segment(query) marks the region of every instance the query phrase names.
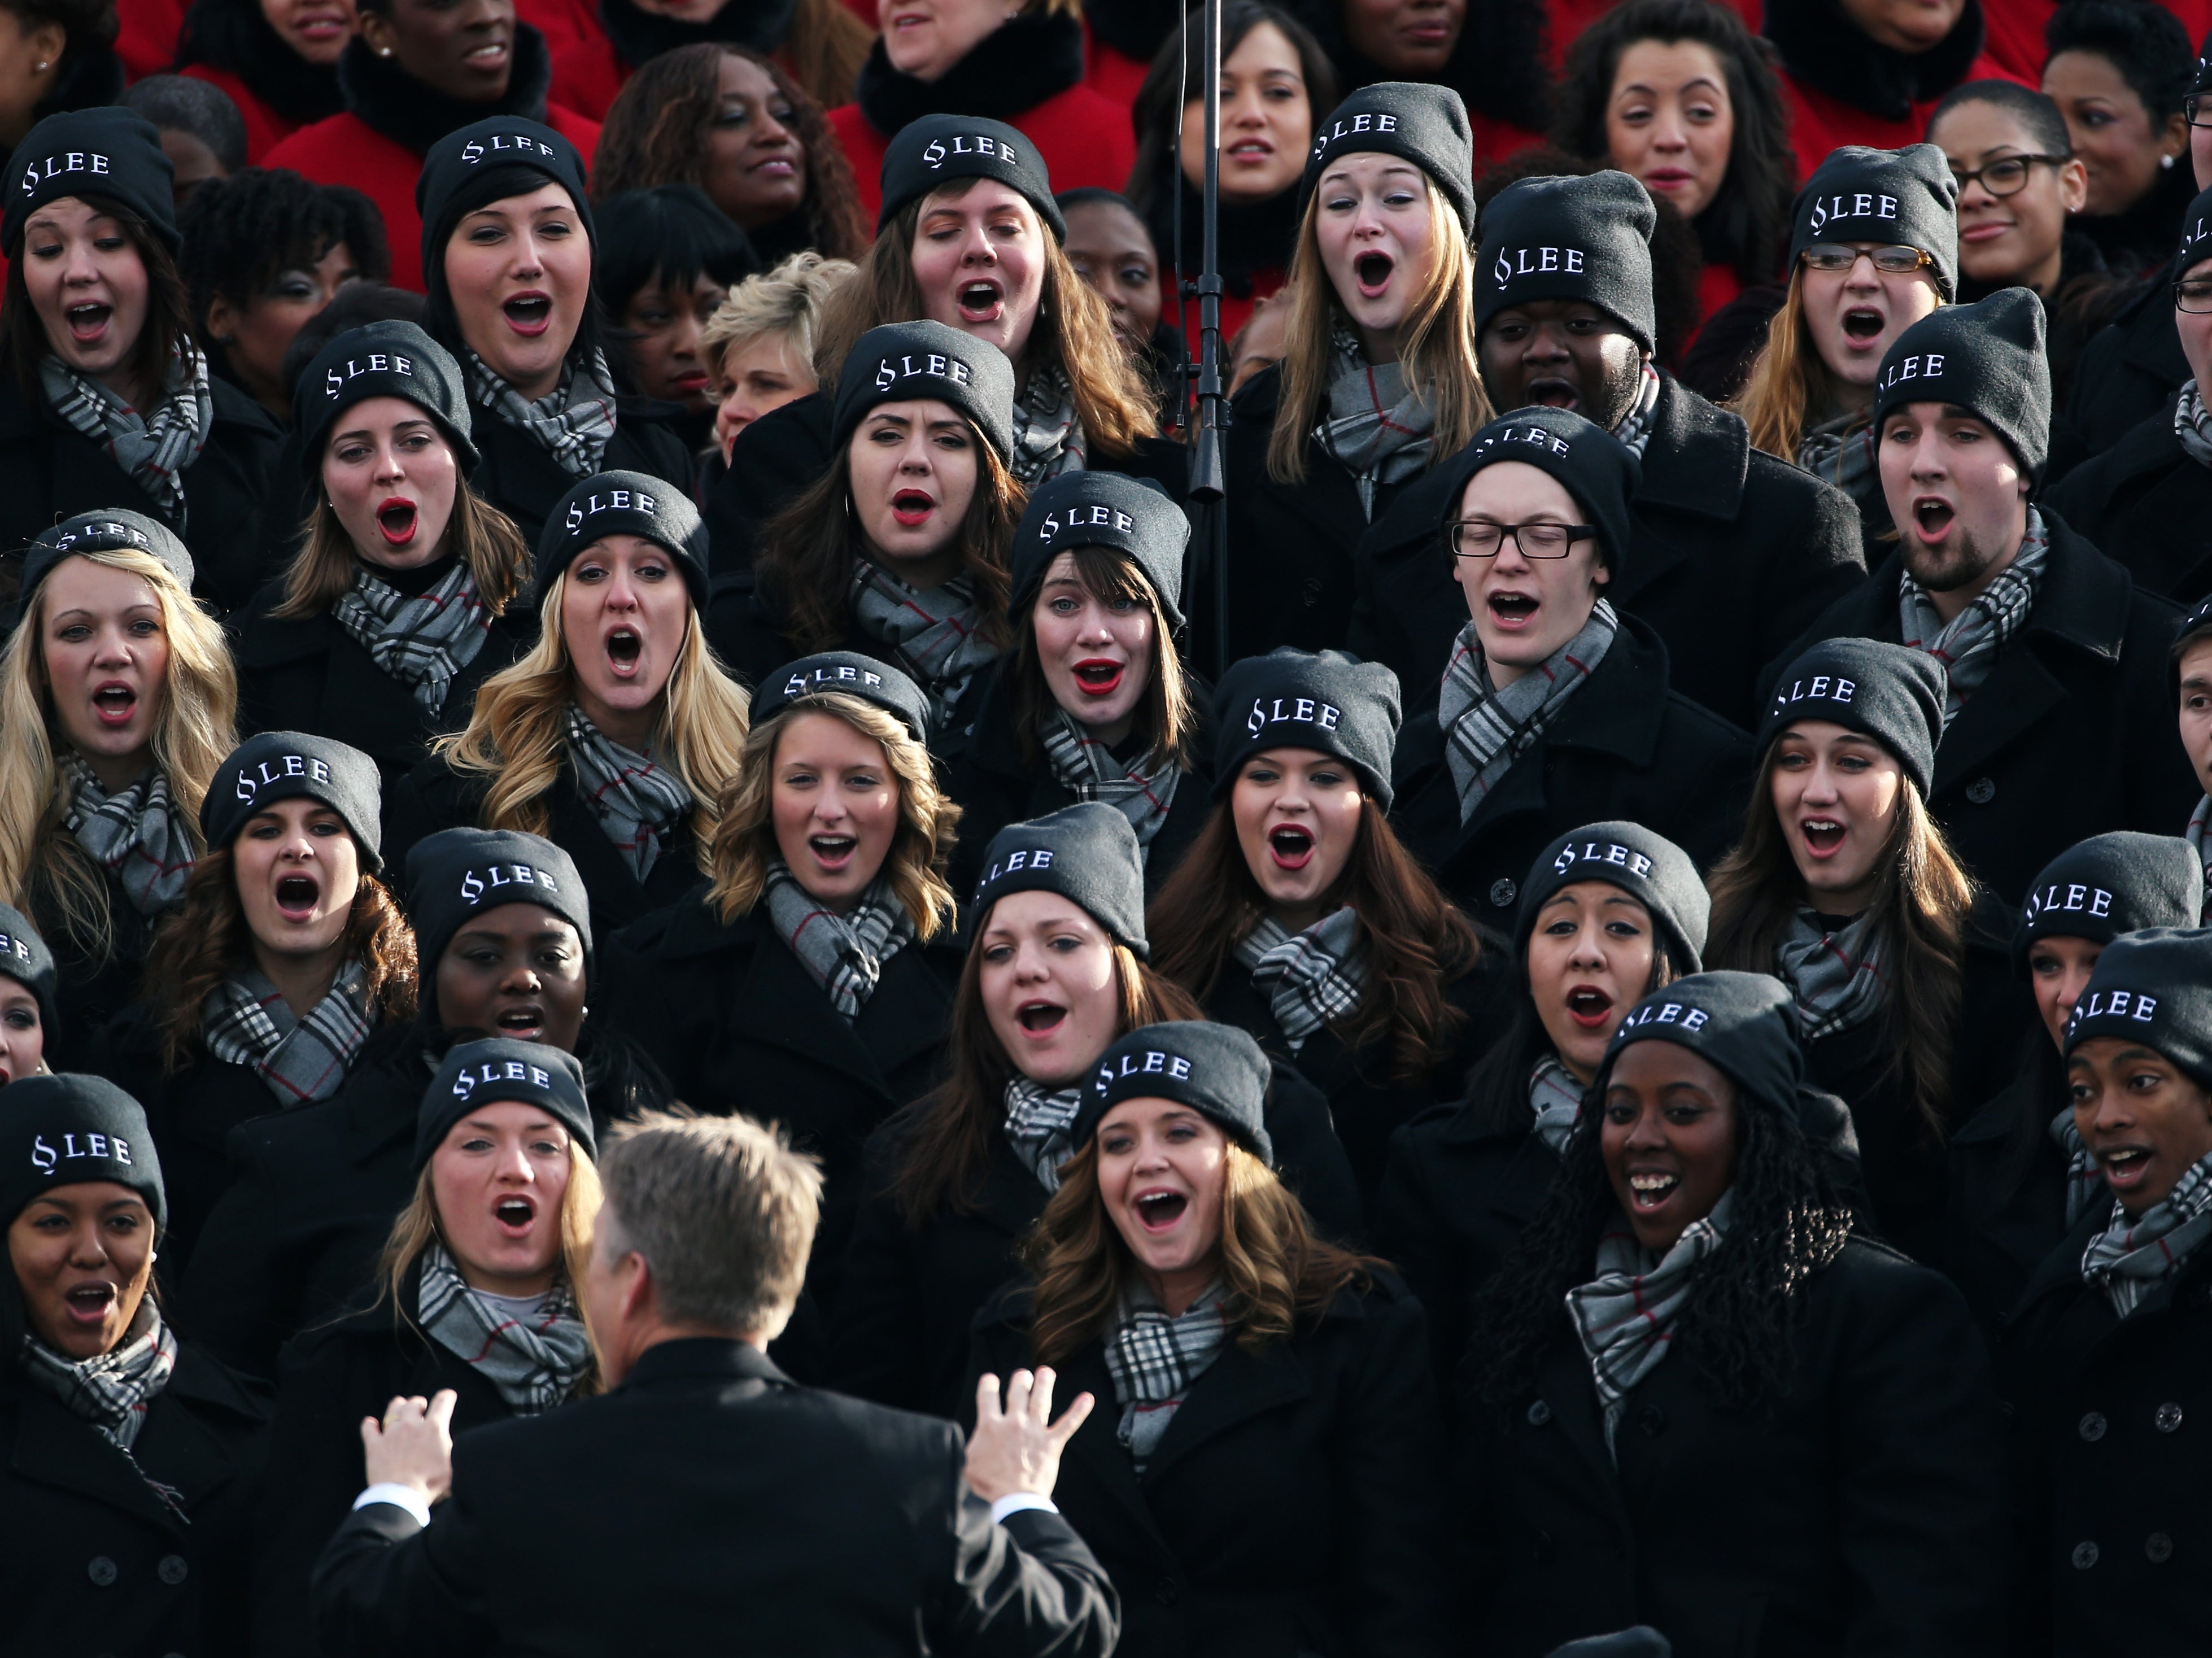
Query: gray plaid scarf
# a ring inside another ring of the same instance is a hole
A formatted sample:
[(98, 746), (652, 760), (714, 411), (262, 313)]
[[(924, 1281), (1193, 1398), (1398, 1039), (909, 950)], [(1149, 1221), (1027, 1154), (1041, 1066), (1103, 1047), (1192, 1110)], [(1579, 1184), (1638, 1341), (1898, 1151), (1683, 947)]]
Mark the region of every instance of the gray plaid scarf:
[(1614, 436), (1642, 460), (1647, 450), (1651, 434), (1651, 424), (1662, 386), (1659, 375), (1648, 361), (1643, 366), (1639, 393), (1636, 402), (1613, 429)]
[(121, 1450), (129, 1453), (142, 1431), (149, 1402), (168, 1384), (179, 1357), (177, 1339), (161, 1318), (150, 1294), (144, 1297), (125, 1339), (111, 1351), (82, 1361), (67, 1358), (27, 1333), (21, 1356), (25, 1376)]
[(1547, 1054), (1533, 1067), (1529, 1078), (1529, 1099), (1534, 1114), (1532, 1132), (1556, 1155), (1564, 1157), (1579, 1121), (1585, 1090), (1555, 1055)]
[(1838, 932), (1824, 932), (1814, 911), (1800, 908), (1792, 917), (1790, 936), (1776, 947), (1777, 975), (1791, 989), (1801, 1039), (1808, 1042), (1860, 1024), (1880, 1011), (1889, 989), (1867, 914), (1860, 915)]
[(641, 883), (647, 879), (662, 850), (662, 841), (695, 806), (692, 796), (682, 780), (647, 756), (632, 752), (607, 737), (572, 702), (567, 712), (568, 752), (581, 792), (605, 833)]
[(1054, 367), (1030, 374), (1012, 407), (1014, 443), (1009, 469), (1030, 489), (1048, 478), (1086, 468), (1085, 437), (1078, 421), (1069, 377), (1063, 368)]
[(2066, 1226), (2069, 1231), (2103, 1190), (2102, 1175), (2076, 1128), (2071, 1107), (2061, 1110), (2051, 1121), (2049, 1132), (2051, 1139), (2068, 1157), (2065, 1212)]
[(2174, 434), (2185, 455), (2202, 466), (2212, 467), (2212, 410), (2209, 410), (2198, 392), (2197, 381), (2192, 378), (2183, 384), (2177, 400), (2173, 420)]
[(971, 579), (962, 575), (927, 591), (914, 588), (888, 570), (864, 558), (857, 560), (848, 594), (855, 623), (872, 639), (890, 648), (897, 665), (918, 680), (931, 698), (933, 722), (947, 720), (975, 672), (995, 659), (1000, 651), (986, 636)]
[(1340, 316), (1333, 327), (1333, 376), (1328, 393), (1328, 416), (1314, 431), (1316, 441), (1353, 476), (1365, 520), (1372, 522), (1377, 486), (1398, 483), (1419, 476), (1428, 468), (1433, 450), (1434, 415), (1418, 395), (1407, 387), (1401, 363), (1369, 365), (1355, 333)]
[(150, 920), (180, 905), (196, 857), (185, 817), (173, 801), (167, 777), (156, 766), (118, 794), (107, 795), (82, 756), (69, 751), (63, 762), (75, 786), (64, 823), (91, 859), (116, 878), (134, 909)]
[(876, 987), (883, 968), (915, 934), (914, 920), (880, 874), (872, 882), (850, 914), (841, 915), (818, 904), (778, 857), (768, 865), (764, 898), (770, 920), (793, 952), (827, 993), (835, 1010), (848, 1021), (854, 1019)]
[(453, 568), (428, 592), (410, 598), (364, 566), (356, 565), (351, 586), (337, 597), (331, 616), (385, 672), (412, 689), (415, 701), (432, 718), (441, 711), (453, 678), (473, 660), (484, 642), (492, 620), (465, 561), (455, 559)]
[(2205, 871), (2207, 884), (2207, 896), (2201, 920), (2212, 921), (2212, 847), (2207, 844), (2207, 822), (2212, 822), (2212, 796), (2201, 797), (2185, 832), (2185, 838), (2197, 853)]
[(1006, 1084), (1003, 1131), (1015, 1152), (1036, 1175), (1048, 1192), (1056, 1192), (1060, 1184), (1058, 1168), (1069, 1154), (1069, 1131), (1081, 1106), (1084, 1092), (1081, 1082), (1056, 1090), (1017, 1073)]
[(1347, 904), (1293, 936), (1271, 916), (1264, 914), (1236, 947), (1236, 960), (1250, 971), (1256, 987), (1270, 996), (1270, 1011), (1294, 1054), (1316, 1032), (1333, 1021), (1349, 1017), (1358, 1010), (1366, 983), (1366, 965), (1360, 948), (1357, 913)]
[(1874, 444), (1874, 430), (1868, 413), (1846, 412), (1802, 434), (1796, 459), (1800, 467), (1843, 489), (1863, 509), (1881, 499), (1882, 491)]
[(616, 393), (604, 352), (595, 349), (584, 362), (573, 358), (564, 366), (558, 386), (544, 398), (530, 401), (490, 367), (473, 350), (465, 346), (462, 353), (474, 401), (532, 438), (571, 477), (580, 479), (597, 472), (617, 425)]
[(366, 1006), (366, 969), (357, 959), (343, 964), (328, 992), (304, 1017), (295, 1017), (270, 980), (252, 967), (232, 975), (210, 994), (203, 1008), (202, 1035), (210, 1054), (223, 1062), (252, 1067), (283, 1108), (328, 1099), (342, 1086), (373, 1029)]
[(2188, 1258), (2212, 1236), (2212, 1157), (2206, 1157), (2185, 1172), (2166, 1197), (2132, 1221), (2116, 1201), (2108, 1228), (2091, 1240), (2083, 1254), (2081, 1269), (2084, 1282), (2103, 1291), (2119, 1318), (2125, 1320), (2166, 1274)]
[(2012, 562), (1991, 579), (1985, 589), (1947, 624), (1942, 620), (1928, 592), (1907, 574), (1901, 579), (1899, 593), (1903, 644), (1933, 655), (1947, 671), (1948, 682), (1944, 714), (1946, 729), (1965, 701), (1987, 678), (2004, 646), (2031, 614), (2049, 545), (2039, 512), (2031, 506), (2022, 544)]
[(417, 1317), (426, 1333), (489, 1381), (512, 1411), (523, 1417), (540, 1413), (565, 1402), (588, 1367), (592, 1355), (590, 1340), (573, 1294), (566, 1283), (557, 1280), (529, 1322), (516, 1320), (496, 1309), (468, 1287), (443, 1244), (433, 1242), (422, 1256), (417, 1293)]
[(1216, 1361), (1227, 1344), (1230, 1328), (1225, 1291), (1218, 1280), (1207, 1286), (1183, 1313), (1171, 1317), (1161, 1307), (1141, 1277), (1134, 1277), (1117, 1309), (1116, 1323), (1103, 1343), (1103, 1356), (1122, 1412), (1117, 1437), (1130, 1451), (1140, 1475), (1194, 1382)]
[(1056, 781), (1082, 801), (1110, 804), (1129, 819), (1135, 831), (1143, 860), (1168, 814), (1182, 774), (1171, 760), (1158, 764), (1150, 754), (1139, 757), (1135, 768), (1118, 761), (1105, 744), (1090, 736), (1066, 711), (1055, 705), (1039, 731), (1038, 738)]
[(212, 428), (213, 413), (209, 367), (204, 355), (187, 338), (180, 338), (171, 355), (161, 401), (149, 416), (141, 414), (108, 387), (79, 374), (50, 354), (40, 362), (40, 385), (53, 411), (73, 429), (107, 453), (118, 468), (148, 494), (163, 519), (181, 534), (187, 520), (183, 476), (198, 459)]
[(1595, 1278), (1567, 1292), (1566, 1309), (1591, 1363), (1594, 1382), (1602, 1412), (1607, 1447), (1611, 1454), (1627, 1394), (1666, 1357), (1680, 1315), (1696, 1284), (1698, 1269), (1723, 1241), (1733, 1193), (1724, 1193), (1707, 1217), (1687, 1226), (1663, 1257), (1655, 1257), (1638, 1243), (1625, 1214), (1601, 1236), (1597, 1247)]
[(1458, 792), (1462, 823), (1468, 822), (1516, 759), (1536, 743), (1563, 706), (1604, 658), (1618, 629), (1618, 617), (1608, 601), (1600, 598), (1583, 629), (1542, 664), (1500, 689), (1492, 685), (1475, 625), (1471, 620), (1461, 633), (1443, 678), (1437, 722), (1447, 735), (1447, 758)]

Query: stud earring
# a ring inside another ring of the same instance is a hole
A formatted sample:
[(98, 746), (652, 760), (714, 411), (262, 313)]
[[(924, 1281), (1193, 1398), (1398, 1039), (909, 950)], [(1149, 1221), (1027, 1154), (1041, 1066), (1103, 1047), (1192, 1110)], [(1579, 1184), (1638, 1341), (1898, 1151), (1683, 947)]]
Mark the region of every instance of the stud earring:
[(2162, 169), (2171, 169), (2175, 163), (2176, 157), (2170, 154), (2160, 156), (2160, 166)]
[(379, 49), (378, 54), (380, 58), (389, 59), (392, 55), (392, 48), (387, 47)]
[(42, 75), (49, 70), (49, 63), (46, 60), (40, 60), (36, 64), (34, 72)]

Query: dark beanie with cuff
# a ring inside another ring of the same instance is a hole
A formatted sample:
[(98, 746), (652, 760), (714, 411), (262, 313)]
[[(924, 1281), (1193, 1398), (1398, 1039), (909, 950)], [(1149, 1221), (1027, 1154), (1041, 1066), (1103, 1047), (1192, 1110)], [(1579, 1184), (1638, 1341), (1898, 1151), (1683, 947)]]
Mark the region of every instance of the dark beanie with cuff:
[(126, 508), (105, 508), (78, 513), (45, 531), (27, 545), (22, 566), (17, 602), (19, 611), (27, 605), (33, 592), (55, 567), (70, 556), (97, 551), (135, 550), (152, 556), (189, 592), (195, 577), (195, 565), (188, 550), (173, 531), (153, 519)]
[(1225, 799), (1246, 762), (1256, 754), (1279, 748), (1311, 750), (1340, 757), (1359, 773), (1362, 788), (1387, 812), (1393, 802), (1392, 768), (1402, 716), (1399, 682), (1389, 668), (1333, 649), (1310, 653), (1280, 646), (1267, 655), (1241, 659), (1224, 673), (1214, 698), (1215, 760), (1213, 797)]
[(968, 920), (971, 946), (993, 905), (1008, 894), (1030, 890), (1053, 891), (1084, 909), (1112, 937), (1141, 959), (1150, 959), (1145, 925), (1143, 867), (1133, 827), (1125, 814), (1104, 802), (1082, 802), (1030, 821), (1010, 825), (991, 838), (984, 855), (985, 870), (975, 888)]
[(1728, 1075), (1747, 1097), (1797, 1117), (1804, 1079), (1803, 1058), (1794, 1014), (1794, 993), (1772, 975), (1714, 970), (1689, 975), (1648, 994), (1630, 1011), (1611, 1038), (1592, 1090), (1601, 1097), (1620, 1054), (1632, 1042), (1664, 1039), (1696, 1054)]
[(1908, 327), (1886, 352), (1876, 383), (1873, 417), (1877, 434), (1888, 414), (1904, 404), (1934, 403), (1962, 407), (2001, 436), (2025, 471), (2039, 483), (2049, 449), (2052, 399), (2045, 315), (2041, 300), (2030, 289), (2012, 286), (1971, 305), (1941, 307)]
[(1678, 974), (1699, 972), (1711, 912), (1710, 896), (1692, 859), (1674, 843), (1636, 823), (1609, 821), (1589, 824), (1554, 841), (1536, 858), (1521, 889), (1516, 944), (1524, 955), (1540, 908), (1564, 888), (1589, 880), (1608, 883), (1642, 903), (1665, 935)]
[(1641, 466), (1636, 454), (1610, 432), (1572, 411), (1532, 404), (1498, 417), (1480, 430), (1465, 448), (1444, 465), (1451, 477), (1439, 525), (1440, 531), (1459, 518), (1467, 483), (1490, 465), (1509, 461), (1533, 465), (1552, 476), (1573, 498), (1585, 521), (1596, 530), (1599, 560), (1617, 583), (1621, 576), (1635, 525), (1631, 503), (1641, 483)]
[(547, 514), (537, 552), (536, 580), (541, 596), (586, 548), (610, 535), (629, 534), (651, 541), (670, 554), (689, 591), (695, 609), (703, 609), (708, 600), (708, 535), (702, 517), (688, 490), (644, 473), (616, 470), (596, 474), (573, 485)]
[(2178, 705), (2183, 659), (2190, 648), (2212, 636), (2212, 598), (2207, 598), (2191, 610), (2180, 623), (2169, 654), (2169, 694)]
[[(443, 252), (454, 227), (465, 214), (514, 195), (531, 193), (546, 183), (560, 184), (568, 194), (587, 237), (597, 245), (582, 155), (570, 141), (545, 124), (520, 116), (500, 116), (473, 123), (438, 139), (426, 152), (414, 194), (422, 222), (421, 264), (434, 295), (443, 291)], [(520, 174), (538, 174), (534, 181)]]
[(1302, 217), (1325, 169), (1344, 155), (1359, 153), (1387, 153), (1413, 163), (1431, 179), (1452, 204), (1466, 232), (1472, 237), (1478, 215), (1473, 189), (1474, 147), (1466, 106), (1458, 91), (1433, 82), (1398, 81), (1374, 82), (1346, 97), (1325, 120), (1316, 125), (1296, 199)]
[(998, 347), (934, 321), (926, 319), (874, 327), (861, 336), (846, 358), (837, 383), (833, 420), (833, 448), (842, 452), (869, 411), (881, 404), (928, 399), (945, 403), (970, 421), (1006, 463), (1012, 457), (1015, 382), (1012, 365)]
[(1053, 193), (1047, 164), (1035, 143), (1016, 129), (1002, 122), (977, 116), (939, 114), (922, 117), (908, 124), (889, 140), (880, 172), (881, 200), (878, 229), (879, 236), (902, 209), (951, 180), (985, 177), (1004, 184), (1029, 202), (1058, 242), (1066, 242), (1066, 221)]
[(40, 205), (65, 197), (100, 197), (137, 214), (173, 256), (182, 245), (175, 220), (174, 167), (162, 149), (159, 130), (143, 117), (124, 107), (109, 106), (52, 114), (36, 124), (8, 157), (11, 183), (4, 215), (0, 216), (0, 243), (9, 261), (19, 260), (27, 220)]
[(1179, 605), (1190, 525), (1183, 512), (1156, 482), (1113, 472), (1085, 470), (1065, 473), (1042, 482), (1030, 495), (1012, 546), (1010, 614), (1018, 623), (1056, 556), (1084, 547), (1103, 547), (1122, 554), (1138, 568), (1158, 598), (1170, 632), (1184, 622)]
[(425, 1092), (419, 1113), (412, 1169), (419, 1175), (453, 1127), (472, 1110), (501, 1102), (515, 1102), (543, 1109), (562, 1124), (590, 1157), (597, 1157), (596, 1139), (581, 1067), (574, 1054), (542, 1044), (505, 1038), (458, 1043), (448, 1052)]
[(5, 1109), (0, 1111), (0, 1228), (10, 1224), (40, 1193), (53, 1188), (86, 1182), (110, 1181), (132, 1190), (145, 1200), (158, 1229), (167, 1224), (166, 1193), (161, 1169), (144, 1111), (137, 1101), (113, 1083), (96, 1076), (68, 1073), (26, 1077), (4, 1090)]
[(1091, 1138), (1106, 1114), (1120, 1102), (1134, 1098), (1160, 1098), (1184, 1105), (1211, 1120), (1272, 1168), (1274, 1156), (1263, 1114), (1273, 1069), (1265, 1053), (1246, 1030), (1226, 1024), (1191, 1019), (1139, 1027), (1109, 1046), (1093, 1069), (1069, 1131), (1071, 1151), (1079, 1151)]
[(472, 475), (482, 459), (472, 438), (472, 421), (463, 374), (455, 358), (415, 323), (392, 319), (373, 322), (334, 337), (303, 370), (293, 394), (294, 423), (300, 434), (300, 465), (310, 484), (319, 480), (326, 446), (343, 411), (368, 398), (386, 397), (400, 398), (422, 409), (453, 448), (464, 475)]
[(2015, 971), (2026, 972), (2030, 946), (2039, 938), (2063, 935), (2106, 945), (2124, 934), (2152, 928), (2194, 928), (2203, 914), (2205, 883), (2202, 860), (2185, 839), (2132, 831), (2112, 831), (2080, 841), (2052, 860), (2037, 877), (2022, 908), (2011, 951)]
[(2212, 257), (2212, 188), (2200, 192), (2192, 201), (2183, 219), (2171, 277), (2179, 282), (2193, 265)]
[(13, 979), (31, 993), (39, 1005), (40, 1024), (50, 1041), (59, 1025), (55, 999), (57, 969), (52, 952), (24, 915), (10, 906), (0, 903), (0, 975)]
[(1957, 185), (1942, 150), (1924, 142), (1893, 150), (1848, 145), (1832, 149), (1793, 202), (1788, 264), (1794, 272), (1804, 251), (1815, 243), (1863, 243), (1909, 246), (1929, 255), (1937, 287), (1947, 301), (1955, 298), (1958, 279)]
[(1787, 727), (1804, 720), (1832, 723), (1875, 739), (1894, 755), (1924, 799), (1930, 791), (1936, 750), (1942, 733), (1947, 683), (1942, 667), (1929, 653), (1893, 644), (1859, 638), (1836, 638), (1815, 645), (1795, 659), (1778, 678), (1757, 738), (1762, 756)]
[(2103, 952), (2075, 1005), (2065, 1033), (2064, 1053), (2069, 1060), (2083, 1042), (2100, 1038), (2117, 1038), (2140, 1044), (2164, 1056), (2203, 1088), (2212, 1089), (2212, 929), (2153, 928), (2118, 937)]
[(1655, 351), (1657, 326), (1650, 246), (1657, 218), (1652, 199), (1641, 183), (1626, 173), (1608, 168), (1590, 175), (1519, 179), (1493, 197), (1483, 211), (1481, 243), (1475, 270), (1474, 316), (1479, 334), (1498, 313), (1526, 301), (1584, 301), (1608, 313), (1633, 336), (1647, 355)]
[(835, 693), (855, 697), (877, 706), (899, 720), (917, 743), (927, 743), (931, 709), (927, 697), (914, 681), (896, 667), (854, 652), (834, 651), (812, 654), (788, 664), (763, 678), (753, 696), (750, 714), (754, 726), (796, 701), (811, 695)]
[(307, 732), (268, 732), (247, 739), (221, 762), (203, 798), (198, 819), (209, 850), (228, 847), (253, 816), (283, 799), (301, 798), (316, 800), (338, 815), (357, 845), (363, 870), (373, 874), (381, 871), (381, 776), (374, 760), (350, 745)]
[(437, 1023), (436, 983), (438, 966), (453, 939), (473, 917), (507, 904), (535, 904), (566, 920), (577, 930), (584, 952), (586, 988), (595, 971), (588, 892), (568, 853), (549, 840), (527, 832), (458, 828), (438, 831), (416, 842), (406, 856), (407, 908), (416, 929), (422, 1019)]

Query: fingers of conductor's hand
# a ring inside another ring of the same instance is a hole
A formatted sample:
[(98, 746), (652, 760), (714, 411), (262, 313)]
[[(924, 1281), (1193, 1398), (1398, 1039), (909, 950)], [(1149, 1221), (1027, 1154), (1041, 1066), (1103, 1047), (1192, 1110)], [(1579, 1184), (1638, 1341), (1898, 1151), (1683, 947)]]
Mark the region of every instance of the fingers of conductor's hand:
[(450, 1436), (451, 1423), (457, 1406), (458, 1398), (457, 1392), (452, 1389), (441, 1389), (429, 1401), (427, 1414), (428, 1421), (442, 1433)]
[(1023, 1368), (1012, 1373), (1006, 1385), (1006, 1414), (1019, 1422), (1026, 1417), (1036, 1379), (1032, 1371)]
[(1040, 1366), (1036, 1371), (1029, 1406), (1029, 1416), (1036, 1427), (1043, 1430), (1050, 1421), (1050, 1408), (1056, 1377), (1055, 1372), (1050, 1367)]
[(978, 1379), (976, 1401), (978, 1426), (997, 1419), (1003, 1414), (1000, 1379), (994, 1374), (986, 1373)]
[(1085, 1391), (1078, 1395), (1069, 1405), (1058, 1421), (1051, 1424), (1048, 1430), (1055, 1452), (1067, 1442), (1088, 1418), (1096, 1405), (1096, 1397)]

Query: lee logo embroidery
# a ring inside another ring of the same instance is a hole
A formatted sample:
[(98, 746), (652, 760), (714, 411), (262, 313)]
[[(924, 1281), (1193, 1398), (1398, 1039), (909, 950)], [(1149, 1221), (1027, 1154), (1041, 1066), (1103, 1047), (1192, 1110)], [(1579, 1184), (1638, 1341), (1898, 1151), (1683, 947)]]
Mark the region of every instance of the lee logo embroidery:
[(1840, 194), (1816, 198), (1808, 214), (1808, 228), (1816, 233), (1834, 220), (1850, 218), (1869, 218), (1895, 220), (1898, 216), (1898, 198), (1886, 194), (1859, 192), (1849, 195)]
[(33, 1168), (42, 1173), (50, 1173), (63, 1163), (74, 1160), (93, 1160), (131, 1165), (133, 1162), (127, 1139), (95, 1133), (82, 1134), (65, 1133), (59, 1149), (48, 1143), (42, 1135), (34, 1135), (29, 1159)]
[(411, 358), (398, 354), (372, 353), (361, 359), (349, 359), (343, 365), (335, 366), (325, 373), (325, 389), (326, 397), (333, 400), (338, 397), (349, 380), (361, 374), (388, 373), (411, 377), (415, 374)]
[(1246, 722), (1248, 735), (1256, 737), (1270, 724), (1282, 722), (1310, 724), (1328, 732), (1337, 730), (1340, 720), (1340, 710), (1334, 705), (1310, 698), (1277, 698), (1272, 699), (1255, 698)]
[(565, 518), (564, 530), (572, 532), (578, 529), (587, 517), (605, 511), (635, 511), (648, 516), (658, 516), (657, 499), (647, 492), (618, 488), (603, 495), (594, 493), (571, 505)]
[(252, 770), (241, 769), (234, 776), (234, 795), (237, 801), (252, 802), (261, 787), (287, 778), (307, 778), (319, 783), (328, 784), (332, 778), (327, 763), (320, 759), (294, 754), (289, 754), (260, 762)]
[(560, 890), (555, 878), (548, 872), (523, 864), (490, 865), (481, 871), (471, 870), (464, 873), (459, 891), (464, 902), (473, 907), (487, 896), (514, 885), (530, 885), (546, 892), (557, 893)]

